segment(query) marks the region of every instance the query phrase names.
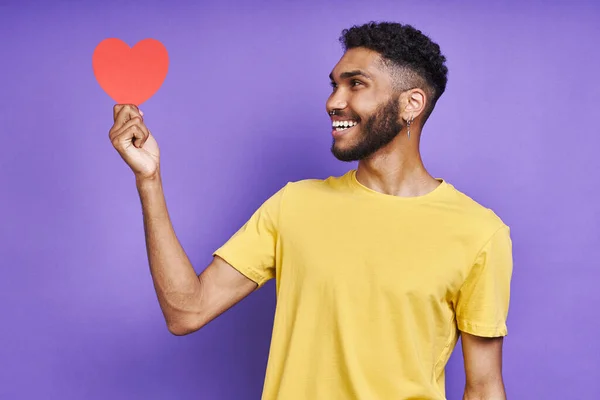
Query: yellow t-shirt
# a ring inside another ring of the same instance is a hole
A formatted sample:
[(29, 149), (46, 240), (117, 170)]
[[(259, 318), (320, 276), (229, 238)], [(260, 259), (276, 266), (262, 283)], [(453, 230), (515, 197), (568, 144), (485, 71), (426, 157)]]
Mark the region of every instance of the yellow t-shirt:
[(381, 194), (360, 184), (353, 169), (342, 176), (319, 180), (305, 180), (289, 183), (267, 200), (232, 238), (214, 253), (261, 286), (271, 278), (276, 278), (277, 301), (270, 352), (262, 400), (314, 400), (445, 399), (445, 367), (461, 331), (484, 337), (505, 335), (512, 267), (512, 246), (508, 226), (491, 210), (482, 206), (443, 180), (435, 190), (420, 197), (403, 197)]

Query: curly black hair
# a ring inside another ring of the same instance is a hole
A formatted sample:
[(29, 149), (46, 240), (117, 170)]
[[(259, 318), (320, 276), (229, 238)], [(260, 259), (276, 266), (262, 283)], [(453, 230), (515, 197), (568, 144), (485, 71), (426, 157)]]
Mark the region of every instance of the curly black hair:
[(428, 88), (421, 88), (428, 92), (430, 103), (426, 108), (424, 119), (428, 117), (440, 97), (446, 90), (448, 69), (445, 64), (446, 57), (441, 54), (440, 47), (419, 30), (410, 25), (390, 22), (371, 22), (358, 26), (356, 25), (348, 29), (344, 29), (339, 39), (346, 51), (353, 48), (362, 47), (372, 50), (380, 54), (384, 62), (412, 72), (422, 79)]

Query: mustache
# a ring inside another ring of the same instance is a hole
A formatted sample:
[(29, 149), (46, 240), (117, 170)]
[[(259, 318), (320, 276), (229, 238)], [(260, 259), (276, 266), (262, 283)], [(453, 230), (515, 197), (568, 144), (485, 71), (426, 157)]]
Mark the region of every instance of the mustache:
[(334, 110), (328, 114), (330, 114), (330, 116), (335, 116), (349, 120), (360, 121), (360, 117), (358, 115), (348, 112), (342, 112), (338, 110)]

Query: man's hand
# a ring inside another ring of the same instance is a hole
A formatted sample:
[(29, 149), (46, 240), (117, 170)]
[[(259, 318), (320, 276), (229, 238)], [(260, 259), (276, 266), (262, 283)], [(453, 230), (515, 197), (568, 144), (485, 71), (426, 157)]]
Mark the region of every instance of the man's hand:
[(466, 385), (463, 400), (506, 400), (506, 396), (502, 376), (502, 353), (503, 337), (487, 338), (475, 336), (462, 332), (461, 338), (466, 379)]
[(135, 105), (115, 105), (113, 112), (114, 123), (109, 132), (109, 137), (114, 147), (132, 170), (138, 180), (142, 180), (146, 178), (153, 178), (159, 173), (159, 148), (157, 142), (143, 122), (143, 115)]

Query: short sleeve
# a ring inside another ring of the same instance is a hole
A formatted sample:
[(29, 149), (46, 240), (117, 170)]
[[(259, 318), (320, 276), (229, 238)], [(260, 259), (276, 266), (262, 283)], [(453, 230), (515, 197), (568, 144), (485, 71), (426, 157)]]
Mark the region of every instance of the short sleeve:
[(222, 258), (241, 273), (261, 286), (275, 276), (276, 249), (279, 235), (279, 220), (281, 204), (285, 186), (264, 202), (241, 228), (224, 244), (213, 252), (213, 256), (218, 256)]
[(484, 337), (498, 337), (508, 335), (506, 322), (509, 306), (511, 277), (513, 268), (512, 245), (509, 227), (505, 225), (498, 229), (480, 251), (476, 258), (471, 270), (458, 294), (456, 304), (456, 317), (459, 330), (474, 335)]

